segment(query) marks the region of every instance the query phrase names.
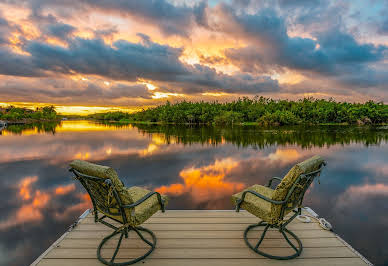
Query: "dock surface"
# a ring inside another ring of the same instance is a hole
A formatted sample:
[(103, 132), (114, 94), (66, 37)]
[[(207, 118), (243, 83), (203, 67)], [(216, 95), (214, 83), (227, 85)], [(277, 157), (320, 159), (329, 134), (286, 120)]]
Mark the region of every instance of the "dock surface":
[[(368, 265), (366, 261), (333, 232), (322, 229), (315, 219), (311, 219), (311, 223), (303, 223), (296, 219), (287, 227), (301, 238), (304, 247), (301, 256), (295, 259), (285, 261), (271, 260), (256, 254), (246, 246), (243, 237), (244, 229), (250, 224), (258, 223), (259, 219), (245, 211), (237, 213), (233, 211), (168, 210), (164, 213), (159, 212), (141, 226), (152, 230), (157, 238), (157, 245), (153, 253), (144, 260), (133, 265), (168, 266), (229, 265), (239, 266), (262, 265), (266, 266), (279, 265)], [(97, 260), (96, 252), (97, 246), (103, 238), (113, 231), (104, 225), (94, 222), (93, 214), (89, 213), (81, 218), (75, 227), (67, 232), (60, 238), (31, 265), (42, 266), (87, 266), (104, 265)], [(144, 253), (146, 245), (137, 239), (136, 234), (131, 232), (128, 239), (124, 239), (115, 262), (126, 260)], [(262, 245), (266, 250), (277, 255), (286, 255), (292, 252), (278, 231), (269, 231)], [(103, 256), (113, 254), (117, 242), (113, 240), (108, 243), (103, 251)], [(248, 236), (253, 241), (259, 237), (259, 229), (251, 232)]]

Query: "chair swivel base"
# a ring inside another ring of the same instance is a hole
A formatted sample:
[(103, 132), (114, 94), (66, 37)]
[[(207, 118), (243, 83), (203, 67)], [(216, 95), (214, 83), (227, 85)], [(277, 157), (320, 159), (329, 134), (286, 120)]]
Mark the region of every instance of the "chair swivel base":
[[(263, 256), (271, 259), (284, 260), (292, 259), (298, 257), (302, 252), (303, 248), (301, 240), (292, 232), (286, 228), (284, 227), (280, 228), (276, 225), (272, 225), (262, 221), (257, 224), (253, 224), (247, 227), (244, 232), (244, 239), (249, 248), (253, 250), (255, 252)], [(291, 255), (285, 256), (276, 256), (259, 250), (259, 247), (263, 240), (267, 231), (270, 227), (273, 228), (278, 228), (283, 237), (287, 242), (290, 247), (296, 252)], [(256, 245), (257, 246), (253, 246), (248, 240), (247, 235), (250, 230), (256, 227), (260, 227), (261, 226), (265, 226), (264, 230), (259, 240)], [(287, 233), (294, 238), (297, 242), (298, 246), (296, 247), (289, 239), (286, 234)]]
[[(115, 266), (122, 266), (129, 265), (133, 264), (142, 260), (152, 253), (155, 248), (156, 244), (156, 237), (152, 231), (148, 229), (141, 227), (128, 227), (128, 231), (124, 229), (118, 231), (114, 231), (114, 232), (103, 239), (99, 245), (97, 252), (97, 256), (99, 261), (106, 265)], [(118, 252), (123, 238), (128, 236), (128, 232), (132, 231), (135, 231), (142, 241), (149, 245), (149, 250), (143, 255), (129, 261), (116, 263), (114, 261)], [(117, 234), (121, 234), (119, 239), (114, 253), (110, 261), (105, 260), (101, 255), (101, 250), (106, 242)], [(148, 233), (152, 238), (152, 242), (146, 239), (140, 231)]]

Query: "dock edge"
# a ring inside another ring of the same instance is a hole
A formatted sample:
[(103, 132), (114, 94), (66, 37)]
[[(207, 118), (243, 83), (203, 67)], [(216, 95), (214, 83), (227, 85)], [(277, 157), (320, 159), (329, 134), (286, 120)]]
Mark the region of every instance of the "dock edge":
[(82, 221), (91, 211), (91, 209), (88, 209), (84, 211), (84, 212), (74, 223), (70, 225), (68, 230), (61, 236), (52, 244), (34, 261), (29, 265), (31, 266), (36, 266), (52, 249), (58, 246), (59, 243), (76, 227), (80, 221)]

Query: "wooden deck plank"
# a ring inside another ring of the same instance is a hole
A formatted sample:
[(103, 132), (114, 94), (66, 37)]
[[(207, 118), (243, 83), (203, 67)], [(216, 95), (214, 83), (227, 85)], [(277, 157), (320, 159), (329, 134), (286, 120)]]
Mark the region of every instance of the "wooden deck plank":
[[(151, 219), (156, 218), (212, 218), (216, 218), (227, 217), (225, 218), (234, 217), (249, 217), (259, 219), (243, 209), (239, 212), (235, 212), (234, 210), (168, 210), (164, 213), (159, 211), (154, 214)], [(302, 214), (309, 215), (308, 211), (302, 210)], [(91, 212), (86, 218), (94, 218)], [(291, 215), (289, 213), (286, 217)]]
[[(170, 259), (174, 258), (185, 259), (212, 258), (217, 258), (221, 259), (226, 258), (242, 259), (247, 258), (260, 258), (264, 259), (264, 257), (260, 256), (244, 246), (239, 247), (241, 248), (215, 248), (211, 249), (207, 248), (191, 249), (169, 249), (160, 247), (154, 250), (149, 258), (156, 259)], [(304, 248), (301, 256), (304, 258), (331, 258), (358, 257), (346, 247), (322, 247), (320, 248)], [(96, 248), (85, 249), (57, 248), (47, 254), (46, 258), (61, 258), (65, 259), (76, 258), (96, 258)], [(121, 248), (116, 258), (126, 258), (130, 259), (142, 255), (147, 249), (131, 249)], [(261, 248), (265, 252), (270, 252), (275, 255), (283, 256), (292, 254), (293, 252), (291, 248), (280, 248)], [(113, 255), (114, 249), (104, 249), (102, 252), (102, 257), (109, 258)]]
[[(218, 238), (232, 239), (235, 238), (243, 238), (243, 231), (187, 231), (155, 231), (154, 232), (158, 239), (167, 238), (185, 238), (190, 239), (197, 238), (201, 239)], [(70, 233), (67, 238), (100, 238), (103, 236), (107, 236), (109, 232), (97, 230), (98, 231), (84, 230), (75, 230)], [(301, 230), (296, 233), (298, 237), (303, 238), (318, 238), (333, 237), (333, 233), (326, 231), (322, 230)], [(267, 233), (266, 238), (282, 238), (278, 232), (271, 232), (273, 231)], [(129, 238), (137, 238), (134, 234), (130, 234)]]
[[(214, 223), (212, 224), (226, 223), (230, 224), (231, 223), (238, 223), (249, 224), (256, 223), (260, 221), (258, 218), (247, 216), (243, 215), (245, 216), (233, 217), (162, 217), (153, 217), (148, 220), (143, 224), (168, 223), (180, 223), (178, 224), (185, 223)], [(84, 224), (92, 223), (93, 225), (94, 221), (95, 220), (90, 219), (86, 219), (88, 220), (85, 220)]]
[[(243, 232), (247, 225), (259, 222), (257, 218), (245, 211), (237, 213), (233, 211), (183, 211), (175, 210), (164, 213), (158, 212), (142, 226), (153, 230), (158, 240), (156, 250), (147, 258), (138, 264), (167, 266), (182, 265), (188, 266), (201, 264), (208, 265), (239, 266), (268, 265), (365, 265), (364, 261), (354, 252), (342, 242), (331, 232), (322, 229), (314, 218), (310, 223), (305, 223), (295, 220), (287, 227), (302, 239), (304, 248), (301, 256), (293, 260), (287, 261), (270, 260), (259, 255), (247, 248), (243, 238)], [(113, 230), (99, 223), (94, 223), (94, 218), (90, 212), (86, 217), (53, 248), (39, 261), (38, 266), (56, 265), (61, 266), (86, 266), (103, 265), (96, 259), (96, 250), (99, 242)], [(120, 250), (117, 256), (117, 262), (135, 257), (144, 253), (146, 245), (141, 242), (135, 234), (131, 233), (128, 239), (124, 239)], [(292, 252), (278, 231), (274, 230), (268, 232), (262, 246), (262, 250), (278, 255), (286, 255)], [(116, 239), (111, 239), (102, 252), (103, 257), (109, 257), (115, 249)], [(257, 240), (263, 227), (250, 232), (248, 236), (251, 241)]]
[[(232, 231), (243, 231), (250, 223), (246, 224), (242, 223), (220, 223), (216, 224), (194, 223), (178, 223), (156, 224), (152, 224), (148, 223), (141, 226), (153, 230), (160, 231), (164, 230), (185, 231), (189, 230), (194, 231), (216, 231), (214, 230), (221, 231), (225, 230)], [(288, 226), (288, 229), (297, 231), (298, 230), (321, 230), (321, 227), (316, 223), (305, 223), (307, 224), (299, 223), (293, 223)], [(113, 231), (108, 227), (99, 223), (95, 224), (82, 224), (82, 226), (76, 227), (74, 231), (102, 230), (100, 231)], [(260, 229), (255, 230), (261, 230)]]
[[(236, 239), (225, 239), (219, 238), (202, 240), (204, 239), (193, 239), (189, 240), (176, 238), (177, 239), (158, 239), (157, 247), (170, 248), (240, 248), (245, 246), (244, 238)], [(311, 238), (303, 239), (303, 247), (343, 247), (344, 244), (334, 237), (330, 238)], [(67, 238), (62, 241), (58, 247), (63, 248), (96, 248), (100, 242), (95, 239), (75, 239)], [(265, 239), (262, 244), (263, 247), (288, 247), (288, 245), (283, 239)], [(144, 247), (144, 242), (138, 239), (134, 239), (130, 241), (123, 241), (121, 247), (126, 248), (135, 248)], [(113, 241), (109, 241), (105, 246), (107, 248), (115, 248), (117, 244)]]
[[(257, 223), (261, 220), (255, 217), (245, 216), (238, 217), (201, 217), (203, 218), (195, 217), (170, 217), (160, 218), (162, 217), (151, 218), (143, 224), (161, 224), (159, 223), (166, 224), (170, 223), (173, 224), (221, 224), (219, 223), (230, 224), (236, 223), (243, 224), (252, 224)], [(90, 217), (85, 219), (81, 224), (95, 224), (94, 219)], [(118, 222), (111, 220), (105, 219), (113, 224), (119, 224)], [(314, 219), (312, 219), (311, 223), (319, 223)], [(303, 223), (297, 220), (296, 219), (295, 223)]]
[[(293, 266), (307, 266), (311, 265), (318, 266), (365, 266), (365, 263), (358, 258), (323, 258), (303, 259), (297, 258), (297, 259), (279, 262), (267, 259), (245, 259), (194, 259), (196, 260), (188, 259), (148, 259), (138, 265), (153, 266), (167, 265), (170, 266), (196, 266), (200, 265), (213, 266), (270, 266), (278, 265)], [(99, 266), (103, 265), (96, 259), (43, 259), (37, 266)], [(117, 258), (117, 262), (124, 261)]]

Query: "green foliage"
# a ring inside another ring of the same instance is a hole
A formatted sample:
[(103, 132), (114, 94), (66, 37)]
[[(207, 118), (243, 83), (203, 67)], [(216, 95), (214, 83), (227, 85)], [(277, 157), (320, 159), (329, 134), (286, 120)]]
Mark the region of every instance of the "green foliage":
[(275, 112), (271, 113), (266, 113), (257, 120), (258, 123), (262, 125), (293, 125), (301, 123), (301, 119), (296, 116), (295, 114), (290, 111), (284, 111), (276, 110)]
[(296, 101), (282, 100), (277, 100), (261, 97), (249, 98), (245, 97), (228, 103), (210, 102), (187, 102), (185, 101), (173, 104), (169, 103), (135, 113), (112, 112), (103, 114), (95, 114), (90, 117), (103, 120), (142, 122), (152, 122), (182, 124), (188, 123), (193, 124), (209, 124), (230, 125), (242, 123), (250, 123), (254, 122), (263, 125), (285, 125), (308, 124), (328, 124), (335, 123), (358, 124), (379, 124), (388, 122), (388, 105), (371, 101), (364, 103), (335, 102), (333, 99), (328, 100), (307, 98)]
[(214, 123), (218, 125), (231, 125), (239, 123), (241, 123), (243, 118), (243, 114), (238, 112), (232, 111), (222, 111), (220, 114), (215, 116), (214, 119)]
[(8, 121), (33, 120), (56, 120), (57, 118), (57, 113), (54, 106), (47, 106), (40, 108), (36, 108), (36, 110), (32, 110), (27, 108), (23, 108), (11, 106), (7, 106), (9, 107), (1, 108), (0, 111), (0, 119), (6, 120)]

